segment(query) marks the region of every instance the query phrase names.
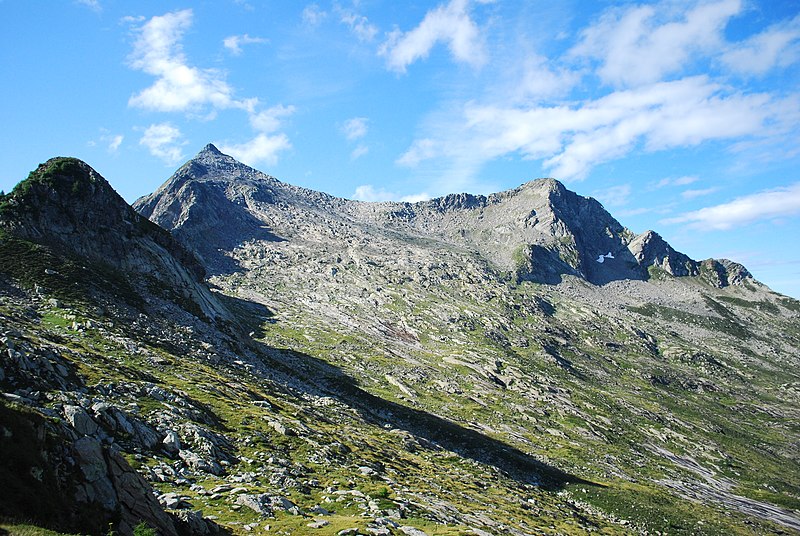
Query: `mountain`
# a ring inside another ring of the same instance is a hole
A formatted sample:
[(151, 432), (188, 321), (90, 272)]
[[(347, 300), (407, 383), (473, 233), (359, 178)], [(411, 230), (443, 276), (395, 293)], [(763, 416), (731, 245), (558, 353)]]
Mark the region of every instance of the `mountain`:
[[(71, 258), (89, 260), (93, 266), (79, 269), (99, 283), (107, 275), (110, 294), (126, 293), (144, 301), (162, 297), (166, 303), (176, 302), (209, 318), (225, 318), (227, 314), (203, 283), (205, 271), (197, 259), (168, 233), (133, 210), (112, 188), (105, 179), (84, 162), (70, 158), (54, 158), (41, 165), (3, 199), (0, 209), (0, 230), (20, 240), (40, 244)], [(33, 272), (34, 266), (26, 262), (18, 271), (28, 277), (36, 276), (41, 281), (52, 280), (54, 285), (64, 286), (65, 274)], [(8, 254), (6, 262), (33, 260)]]
[[(219, 253), (231, 251), (244, 240), (281, 241), (270, 229), (279, 228), (286, 234), (297, 233), (292, 219), (298, 211), (327, 218), (345, 225), (357, 225), (369, 231), (377, 225), (399, 232), (426, 237), (451, 245), (475, 251), (495, 269), (512, 272), (518, 280), (555, 283), (565, 274), (574, 275), (595, 284), (624, 279), (648, 279), (650, 266), (659, 268), (672, 275), (698, 275), (698, 263), (675, 251), (656, 233), (649, 231), (638, 236), (622, 226), (595, 199), (579, 196), (554, 179), (541, 179), (524, 184), (516, 189), (488, 196), (454, 194), (420, 203), (365, 203), (341, 199), (282, 183), (223, 154), (214, 145), (208, 145), (193, 159), (183, 166), (156, 192), (137, 201), (134, 208), (210, 259), (219, 259)], [(725, 280), (726, 264), (718, 264)]]
[[(124, 459), (159, 497), (143, 520), (165, 533), (268, 532), (327, 534), (775, 534), (800, 532), (800, 433), (795, 416), (800, 398), (800, 303), (758, 284), (744, 267), (726, 260), (695, 261), (676, 251), (652, 230), (639, 235), (621, 226), (597, 201), (575, 194), (553, 179), (539, 179), (488, 197), (458, 194), (419, 203), (363, 203), (288, 185), (240, 163), (209, 145), (152, 194), (127, 207), (85, 163), (52, 160), (0, 201), (0, 374), (3, 470), (18, 489), (56, 489), (46, 497), (64, 514), (43, 520), (31, 496), (0, 495), (0, 514), (18, 523), (25, 518), (61, 531), (96, 532), (97, 510), (123, 534), (136, 522), (116, 503), (104, 509), (76, 490), (105, 488), (123, 497), (109, 463), (75, 453), (81, 448)], [(79, 461), (72, 472), (43, 470), (44, 458)], [(10, 436), (35, 446), (22, 452)], [(92, 184), (98, 194), (79, 197)]]

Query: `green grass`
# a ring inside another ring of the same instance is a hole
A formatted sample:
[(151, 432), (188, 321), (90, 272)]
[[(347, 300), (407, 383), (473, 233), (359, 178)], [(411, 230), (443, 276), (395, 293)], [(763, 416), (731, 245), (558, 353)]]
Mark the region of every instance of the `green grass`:
[(0, 521), (0, 534), (6, 534), (9, 536), (78, 536), (67, 533), (58, 532), (43, 528), (32, 524), (10, 521)]

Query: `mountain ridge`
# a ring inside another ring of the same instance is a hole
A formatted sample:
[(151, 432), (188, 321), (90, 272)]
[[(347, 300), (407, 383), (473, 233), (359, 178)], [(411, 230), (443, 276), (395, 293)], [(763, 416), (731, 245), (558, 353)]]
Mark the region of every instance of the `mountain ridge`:
[[(247, 234), (256, 234), (260, 224), (252, 218), (253, 210), (267, 205), (298, 204), (364, 224), (377, 224), (389, 227), (398, 226), (458, 244), (475, 247), (501, 270), (516, 272), (516, 278), (553, 283), (563, 274), (577, 275), (595, 284), (601, 284), (618, 279), (648, 279), (651, 265), (675, 276), (699, 276), (701, 263), (675, 250), (655, 232), (649, 230), (637, 235), (623, 226), (595, 199), (578, 195), (553, 178), (530, 180), (516, 188), (488, 195), (454, 194), (419, 202), (367, 202), (350, 200), (290, 185), (238, 162), (209, 144), (151, 195), (140, 198), (133, 205), (140, 213), (180, 235), (183, 231), (192, 205), (185, 191), (186, 184), (224, 184), (225, 193), (214, 201), (218, 211), (223, 210), (225, 195), (242, 209), (233, 214), (203, 214), (198, 219), (208, 222), (239, 221), (230, 237), (217, 236), (210, 242), (225, 243)], [(708, 259), (719, 273), (718, 284), (737, 283), (752, 277), (747, 270), (736, 269), (738, 276), (728, 278), (725, 272), (730, 264)], [(197, 221), (203, 232), (194, 235), (195, 248), (204, 249), (202, 235), (214, 226)], [(183, 207), (179, 210), (174, 206), (183, 198)]]

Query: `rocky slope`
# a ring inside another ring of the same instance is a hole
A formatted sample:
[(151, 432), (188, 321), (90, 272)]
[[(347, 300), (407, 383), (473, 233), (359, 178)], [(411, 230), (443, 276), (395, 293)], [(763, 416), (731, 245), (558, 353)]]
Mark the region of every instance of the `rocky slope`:
[[(154, 273), (174, 282), (174, 272), (147, 261), (154, 270), (136, 269), (140, 253), (86, 272), (82, 267), (114, 259), (131, 245), (114, 241), (136, 216), (123, 206), (114, 214), (89, 201), (79, 221), (106, 218), (114, 232), (84, 241), (78, 225), (50, 233), (53, 219), (20, 214), (54, 214), (64, 194), (55, 185), (22, 202), (23, 188), (0, 200), (0, 304), (3, 407), (30, 430), (46, 415), (63, 451), (82, 440), (121, 454), (155, 489), (177, 532), (360, 534), (743, 534), (800, 532), (799, 431), (794, 415), (800, 401), (800, 304), (757, 283), (744, 268), (728, 261), (692, 261), (651, 231), (638, 236), (622, 227), (596, 201), (576, 195), (554, 180), (537, 180), (492, 196), (454, 195), (422, 203), (360, 203), (286, 185), (207, 147), (151, 195), (136, 202), (135, 209), (170, 231), (181, 247), (159, 242), (181, 270), (193, 273), (195, 253), (215, 293), (194, 277), (190, 293), (147, 296), (140, 274)], [(21, 484), (33, 487), (40, 461), (25, 460), (15, 474)], [(23, 507), (2, 497), (3, 515), (14, 516)], [(93, 531), (62, 520), (54, 529)], [(130, 288), (118, 285), (114, 272), (133, 281)], [(32, 248), (40, 261), (29, 269)]]

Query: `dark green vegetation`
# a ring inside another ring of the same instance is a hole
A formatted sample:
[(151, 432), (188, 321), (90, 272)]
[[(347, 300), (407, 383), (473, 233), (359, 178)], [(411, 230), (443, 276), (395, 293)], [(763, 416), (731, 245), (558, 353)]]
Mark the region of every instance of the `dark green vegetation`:
[[(510, 270), (548, 274), (540, 256), (512, 250), (510, 268), (500, 267), (458, 242), (329, 217), (333, 209), (308, 213), (294, 205), (248, 205), (263, 225), (259, 238), (233, 240), (224, 269), (209, 272), (215, 293), (196, 288), (197, 260), (165, 232), (117, 207), (115, 215), (88, 215), (107, 222), (110, 236), (132, 228), (123, 241), (105, 240), (94, 251), (78, 238), (52, 241), (23, 232), (33, 220), (40, 230), (59, 201), (67, 214), (80, 191), (57, 177), (85, 180), (83, 163), (56, 159), (2, 200), (0, 247), (0, 392), (0, 457), (4, 478), (0, 496), (0, 528), (16, 534), (107, 533), (108, 526), (91, 525), (92, 520), (112, 519), (112, 530), (144, 536), (162, 519), (149, 510), (145, 518), (76, 498), (75, 488), (101, 479), (84, 464), (59, 471), (46, 469), (55, 452), (68, 452), (81, 439), (118, 453), (158, 492), (175, 534), (227, 532), (242, 534), (410, 533), (414, 527), (430, 535), (507, 534), (783, 534), (800, 532), (800, 422), (796, 419), (800, 400), (800, 306), (749, 279), (723, 288), (705, 273), (677, 278), (663, 267), (648, 267), (650, 279), (593, 285), (558, 266), (551, 285), (508, 275)], [(106, 246), (119, 251), (158, 251), (143, 262), (97, 262)], [(7, 202), (41, 186), (54, 193), (34, 208)], [(588, 256), (567, 236), (558, 243), (571, 244), (567, 264), (577, 270)], [(134, 226), (111, 226), (115, 217)], [(84, 232), (76, 226), (63, 236)]]

